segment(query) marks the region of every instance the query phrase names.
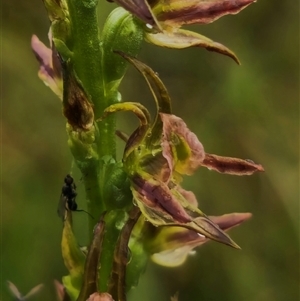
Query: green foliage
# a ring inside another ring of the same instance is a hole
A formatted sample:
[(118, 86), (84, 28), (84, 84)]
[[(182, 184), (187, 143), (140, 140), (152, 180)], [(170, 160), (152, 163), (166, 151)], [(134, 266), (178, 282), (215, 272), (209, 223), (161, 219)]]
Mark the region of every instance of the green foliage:
[(105, 89), (106, 93), (115, 93), (119, 86), (127, 68), (127, 62), (114, 52), (117, 50), (122, 51), (128, 54), (135, 56), (139, 53), (143, 39), (143, 28), (139, 21), (138, 21), (128, 12), (122, 8), (117, 8), (111, 12), (111, 13), (106, 20), (101, 35), (101, 44), (103, 51), (102, 59), (103, 69), (103, 80), (105, 84)]
[(104, 185), (102, 189), (104, 195), (106, 196), (105, 201), (106, 206), (107, 210), (118, 209), (124, 209), (131, 206), (132, 202), (132, 195), (129, 186), (129, 181), (127, 175), (123, 169), (123, 163), (120, 161), (116, 162), (115, 159), (109, 156), (106, 156), (101, 159), (100, 171), (101, 173), (101, 178), (108, 180), (100, 184)]

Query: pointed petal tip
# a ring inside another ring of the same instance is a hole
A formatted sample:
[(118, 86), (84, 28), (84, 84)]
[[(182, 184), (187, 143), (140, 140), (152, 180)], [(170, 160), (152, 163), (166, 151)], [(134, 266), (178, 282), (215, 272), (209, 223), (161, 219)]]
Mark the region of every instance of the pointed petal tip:
[(263, 166), (259, 164), (257, 164), (257, 171), (261, 172), (265, 172), (265, 170)]
[(245, 221), (251, 218), (252, 218), (253, 214), (249, 212), (244, 212), (246, 213), (238, 213), (242, 218), (243, 221)]
[(255, 169), (254, 168), (253, 173), (258, 172), (265, 172), (265, 171), (264, 167), (260, 164), (254, 163), (254, 162), (250, 160), (245, 160), (247, 161), (252, 164), (252, 165)]
[(230, 246), (234, 248), (234, 249), (241, 250), (241, 247), (232, 240), (231, 242), (233, 243), (228, 246)]
[(232, 215), (236, 217), (237, 220), (239, 220), (239, 224), (251, 218), (252, 218), (253, 214), (249, 212), (240, 212), (242, 213), (238, 212), (240, 213), (235, 213), (229, 214), (227, 215)]
[(219, 242), (229, 246), (235, 249), (240, 250), (241, 248), (236, 242), (232, 240), (230, 236), (227, 233), (226, 235), (226, 239), (224, 236), (222, 240), (216, 240)]
[(226, 245), (238, 250), (241, 250), (241, 247), (231, 239), (231, 238), (227, 233), (226, 238), (224, 237), (221, 238), (223, 239), (217, 239), (219, 240), (213, 239), (218, 242)]
[(31, 44), (39, 40), (37, 36), (34, 34), (31, 36)]

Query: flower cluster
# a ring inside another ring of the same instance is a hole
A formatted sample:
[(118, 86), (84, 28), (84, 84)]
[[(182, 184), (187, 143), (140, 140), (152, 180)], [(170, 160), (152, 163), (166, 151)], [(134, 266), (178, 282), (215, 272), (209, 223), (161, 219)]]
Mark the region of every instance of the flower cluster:
[(146, 108), (139, 103), (125, 102), (112, 105), (105, 110), (104, 117), (116, 111), (132, 111), (139, 119), (140, 125), (127, 140), (123, 158), (124, 168), (130, 180), (132, 193), (136, 204), (142, 212), (145, 219), (155, 226), (172, 226), (159, 228), (156, 239), (151, 242), (151, 250), (155, 250), (159, 242), (159, 252), (153, 251), (153, 259), (157, 262), (169, 265), (177, 265), (183, 262), (187, 254), (195, 247), (204, 243), (208, 238), (226, 244), (235, 248), (240, 248), (224, 231), (237, 225), (251, 217), (250, 213), (231, 214), (210, 218), (199, 209), (195, 195), (190, 191), (184, 190), (181, 185), (183, 175), (191, 175), (200, 165), (219, 172), (235, 175), (250, 175), (257, 171), (264, 171), (263, 167), (249, 160), (228, 157), (224, 157), (206, 153), (203, 146), (194, 133), (190, 131), (184, 121), (171, 113), (170, 99), (167, 90), (155, 72), (137, 59), (119, 52), (124, 58), (133, 64), (144, 77), (150, 88), (156, 102), (157, 114), (151, 126), (150, 115)]
[[(32, 37), (31, 46), (40, 64), (38, 75), (62, 101), (64, 114), (68, 124), (69, 144), (76, 163), (84, 176), (89, 212), (99, 223), (90, 222), (90, 232), (94, 229), (93, 240), (85, 253), (79, 247), (72, 229), (72, 212), (67, 210), (62, 237), (62, 252), (65, 264), (70, 274), (63, 278), (63, 287), (58, 287), (59, 297), (63, 300), (66, 292), (72, 300), (126, 300), (126, 290), (135, 285), (150, 255), (155, 263), (167, 266), (177, 266), (182, 264), (193, 249), (212, 240), (240, 249), (225, 231), (251, 218), (251, 213), (233, 213), (210, 217), (200, 210), (196, 196), (182, 187), (183, 176), (190, 176), (200, 167), (226, 174), (242, 176), (264, 171), (262, 166), (251, 161), (207, 153), (203, 145), (182, 119), (171, 112), (171, 101), (167, 89), (154, 71), (135, 57), (143, 40), (162, 47), (177, 49), (200, 47), (228, 56), (238, 63), (238, 58), (230, 49), (200, 34), (181, 28), (185, 25), (210, 23), (225, 15), (238, 13), (256, 0), (113, 0), (120, 6), (111, 13), (100, 32), (98, 28), (96, 7), (98, 1), (90, 0), (83, 1), (45, 0), (45, 4), (51, 24), (49, 34), (50, 48), (46, 47), (36, 36)], [(156, 113), (153, 120), (146, 107), (138, 102), (120, 102), (119, 86), (126, 71), (127, 62), (131, 63), (144, 77), (155, 100)], [(134, 113), (139, 121), (139, 127), (128, 137), (119, 130), (118, 135), (126, 142), (122, 162), (116, 160), (115, 134), (115, 120), (111, 114), (118, 111), (129, 111)], [(132, 257), (128, 263), (130, 247)], [(96, 121), (93, 116), (103, 116)]]

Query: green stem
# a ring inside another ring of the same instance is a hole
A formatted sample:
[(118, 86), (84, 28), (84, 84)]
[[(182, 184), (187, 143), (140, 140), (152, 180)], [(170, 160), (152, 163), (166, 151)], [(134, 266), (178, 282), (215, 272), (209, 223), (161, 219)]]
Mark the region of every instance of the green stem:
[(120, 232), (124, 226), (127, 221), (128, 217), (127, 213), (123, 210), (112, 210), (106, 214), (104, 219), (106, 225), (106, 229), (103, 242), (101, 246), (102, 249), (101, 254), (99, 269), (98, 287), (101, 292), (108, 292), (108, 282), (110, 278), (113, 266), (114, 253), (117, 243)]
[[(82, 82), (94, 106), (94, 113), (96, 118), (101, 116), (105, 108), (109, 106), (114, 101), (105, 95), (103, 77), (103, 68), (101, 64), (102, 51), (100, 46), (99, 31), (97, 15), (97, 1), (93, 0), (85, 0), (81, 1), (75, 0), (68, 0), (71, 21), (72, 31), (74, 39), (73, 52), (74, 67), (78, 76)], [(111, 155), (115, 157), (116, 150), (115, 141), (115, 121), (113, 117), (106, 120), (105, 124), (99, 128), (99, 135), (102, 139), (98, 139), (99, 155), (101, 157), (105, 155)]]
[[(101, 61), (102, 53), (100, 45), (99, 32), (97, 16), (97, 1), (93, 0), (67, 0), (68, 4), (72, 35), (72, 48), (73, 56), (72, 58), (77, 77), (79, 78), (93, 106), (95, 118), (99, 117), (103, 114), (104, 109), (114, 102), (114, 100), (106, 96), (103, 79), (103, 69)], [(88, 208), (91, 214), (97, 219), (102, 214), (105, 209), (104, 195), (101, 191), (100, 181), (105, 181), (105, 179), (99, 179), (99, 159), (105, 155), (116, 156), (115, 119), (114, 115), (109, 117), (98, 129), (96, 124), (95, 138), (94, 143), (97, 155), (91, 159), (77, 160), (76, 156), (77, 163), (83, 174), (88, 200)], [(91, 234), (96, 221), (90, 221), (90, 232)]]
[[(88, 99), (92, 106), (95, 119), (100, 118), (107, 107), (120, 101), (118, 90), (119, 85), (126, 71), (127, 63), (118, 55), (113, 50), (120, 50), (135, 56), (139, 51), (143, 38), (143, 27), (125, 10), (117, 9), (112, 13), (106, 22), (100, 39), (97, 16), (97, 0), (66, 0), (68, 7), (68, 19), (64, 20), (67, 29), (66, 34), (59, 37), (71, 52), (67, 56), (67, 60), (72, 60), (70, 65), (74, 70), (74, 84), (83, 89), (69, 89), (70, 98), (66, 98), (70, 108), (73, 101), (81, 101), (76, 108), (87, 109), (83, 99)], [(74, 118), (75, 127), (68, 125), (67, 129), (69, 136), (69, 144), (77, 165), (82, 172), (87, 198), (88, 211), (95, 219), (89, 219), (89, 234), (92, 239), (94, 226), (101, 215), (107, 210), (105, 218), (106, 227), (101, 248), (101, 255), (99, 265), (99, 289), (103, 292), (107, 291), (108, 280), (111, 274), (114, 251), (119, 234), (128, 217), (126, 211), (128, 207), (120, 208), (111, 208), (114, 203), (118, 204), (115, 190), (119, 189), (122, 194), (121, 187), (129, 184), (125, 181), (122, 186), (115, 178), (119, 174), (116, 165), (115, 177), (106, 170), (105, 157), (112, 158), (115, 163), (116, 155), (115, 116), (112, 114), (99, 124), (94, 123), (94, 126), (76, 128), (77, 114), (70, 113), (69, 117)], [(126, 204), (130, 204), (132, 199), (131, 195), (126, 198)]]
[[(90, 100), (95, 106), (95, 111), (96, 115), (102, 113), (98, 111), (102, 103), (98, 100), (103, 98), (102, 68), (101, 67), (101, 52), (99, 36), (98, 24), (96, 6), (88, 7), (83, 4), (89, 1), (68, 0), (69, 13), (72, 33), (72, 48), (74, 65), (77, 75), (82, 82), (91, 99)], [(105, 108), (105, 104), (101, 107)]]

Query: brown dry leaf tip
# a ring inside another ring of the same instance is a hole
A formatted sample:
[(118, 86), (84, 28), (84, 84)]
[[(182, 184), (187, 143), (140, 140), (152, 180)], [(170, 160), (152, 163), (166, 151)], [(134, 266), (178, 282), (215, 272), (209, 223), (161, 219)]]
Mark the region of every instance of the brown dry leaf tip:
[(63, 106), (63, 111), (64, 115), (67, 119), (69, 124), (75, 129), (87, 130), (91, 129), (93, 125), (94, 119), (93, 105), (89, 101), (86, 93), (80, 82), (77, 79), (74, 72), (67, 63), (65, 67), (64, 85)]
[(242, 175), (251, 175), (256, 172), (263, 172), (264, 168), (259, 164), (257, 164), (252, 161), (247, 159), (245, 160), (237, 158), (228, 157), (224, 157), (212, 154), (210, 154), (206, 153), (205, 157), (201, 164), (202, 166), (206, 167), (211, 170), (214, 170), (218, 172), (227, 174), (244, 176)]
[(85, 301), (114, 301), (114, 300), (110, 294), (106, 293), (97, 293), (97, 292), (90, 295), (90, 297)]

